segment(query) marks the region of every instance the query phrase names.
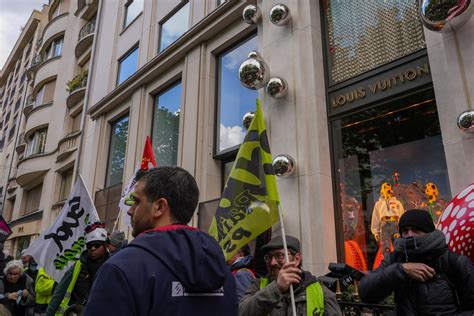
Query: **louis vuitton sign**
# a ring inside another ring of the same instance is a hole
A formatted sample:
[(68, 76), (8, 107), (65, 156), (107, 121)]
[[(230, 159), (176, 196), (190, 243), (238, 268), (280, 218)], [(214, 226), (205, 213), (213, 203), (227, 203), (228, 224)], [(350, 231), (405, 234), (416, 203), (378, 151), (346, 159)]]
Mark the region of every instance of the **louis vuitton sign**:
[(404, 65), (391, 69), (373, 77), (364, 80), (357, 83), (329, 93), (329, 114), (334, 114), (379, 100), (414, 88), (425, 84), (431, 82), (431, 78), (430, 69), (427, 57), (423, 56)]

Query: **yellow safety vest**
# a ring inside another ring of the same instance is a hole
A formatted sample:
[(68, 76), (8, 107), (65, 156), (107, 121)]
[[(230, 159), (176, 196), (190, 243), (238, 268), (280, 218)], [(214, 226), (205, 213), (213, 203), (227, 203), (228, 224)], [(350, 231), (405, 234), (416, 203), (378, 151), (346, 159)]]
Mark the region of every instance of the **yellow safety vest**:
[[(323, 291), (319, 282), (315, 282), (306, 287), (306, 307), (307, 313), (306, 311), (307, 316), (313, 316), (316, 310), (317, 315), (324, 315), (324, 296)], [(265, 288), (269, 282), (268, 278), (260, 278), (260, 289)]]
[(53, 291), (55, 281), (46, 273), (43, 267), (41, 267), (38, 272), (38, 274), (35, 283), (35, 300), (36, 304), (40, 304), (42, 305), (50, 303), (52, 296), (52, 289)]
[(79, 259), (75, 264), (73, 272), (72, 279), (69, 285), (68, 286), (66, 293), (56, 313), (55, 312), (55, 316), (63, 316), (64, 313), (69, 306), (69, 303), (73, 289), (80, 273), (81, 267), (81, 263)]

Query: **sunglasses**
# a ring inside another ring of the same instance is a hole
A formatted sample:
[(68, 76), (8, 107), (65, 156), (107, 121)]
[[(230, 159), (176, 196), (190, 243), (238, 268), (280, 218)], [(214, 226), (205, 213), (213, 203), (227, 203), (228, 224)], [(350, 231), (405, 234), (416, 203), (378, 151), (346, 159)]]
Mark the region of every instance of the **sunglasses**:
[(86, 245), (87, 249), (91, 249), (93, 248), (97, 249), (101, 247), (102, 245), (102, 243), (98, 242), (94, 243), (89, 243)]

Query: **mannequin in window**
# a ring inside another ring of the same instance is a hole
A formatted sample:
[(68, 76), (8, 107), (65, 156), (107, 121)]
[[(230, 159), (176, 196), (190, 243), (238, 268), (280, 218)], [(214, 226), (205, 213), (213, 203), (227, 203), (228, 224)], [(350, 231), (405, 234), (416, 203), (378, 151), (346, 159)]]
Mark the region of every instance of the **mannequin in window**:
[(381, 247), (383, 254), (390, 252), (391, 243), (392, 237), (398, 237), (398, 220), (404, 212), (404, 208), (401, 202), (397, 198), (393, 196), (393, 189), (389, 182), (384, 182), (381, 187), (379, 200), (376, 203), (373, 210), (371, 226), (371, 231), (377, 241), (380, 241)]

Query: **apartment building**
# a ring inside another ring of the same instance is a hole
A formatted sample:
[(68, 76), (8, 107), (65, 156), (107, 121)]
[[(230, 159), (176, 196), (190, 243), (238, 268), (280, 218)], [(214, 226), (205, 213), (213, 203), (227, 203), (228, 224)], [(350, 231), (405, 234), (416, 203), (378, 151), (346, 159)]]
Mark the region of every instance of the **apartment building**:
[[(41, 102), (25, 103), (23, 132), (26, 145), (12, 153), (16, 174), (11, 184), (5, 184), (6, 201), (14, 230), (10, 246), (19, 248), (15, 221), (25, 217), (23, 204), (30, 191), (42, 184), (40, 202), (36, 227), (40, 230), (48, 226), (56, 216), (76, 171), (81, 174), (93, 198), (100, 217), (110, 230), (117, 224), (121, 230), (128, 230), (124, 215), (118, 212), (118, 202), (124, 185), (132, 176), (140, 160), (146, 136), (150, 135), (158, 165), (179, 165), (195, 175), (200, 189), (200, 204), (191, 224), (205, 230), (209, 225), (245, 132), (242, 121), (244, 115), (255, 109), (255, 98), (261, 99), (272, 155), (287, 154), (295, 160), (296, 172), (277, 181), (287, 232), (301, 238), (305, 268), (318, 274), (325, 272), (329, 261), (347, 262), (363, 270), (369, 270), (376, 266), (381, 251), (371, 226), (383, 182), (392, 183), (395, 196), (405, 209), (422, 206), (426, 202), (425, 185), (434, 183), (438, 192), (434, 215), (458, 192), (474, 181), (474, 134), (459, 130), (456, 122), (459, 114), (472, 108), (474, 93), (469, 83), (474, 81), (474, 19), (468, 16), (468, 22), (454, 32), (436, 33), (423, 28), (419, 17), (417, 1), (365, 1), (363, 6), (357, 1), (319, 0), (278, 1), (248, 0), (161, 0), (65, 1), (50, 2), (38, 54), (39, 65), (32, 65), (33, 80), (30, 102), (40, 95)], [(271, 77), (283, 78), (288, 88), (286, 96), (274, 99), (264, 89), (250, 90), (239, 84), (239, 68), (252, 50), (259, 52)], [(261, 13), (255, 24), (247, 24), (241, 16), (247, 5), (255, 5)], [(278, 3), (286, 5), (287, 17), (280, 15), (270, 13)], [(3, 103), (10, 88), (1, 84)], [(59, 45), (62, 56), (51, 57)], [(45, 147), (40, 155), (35, 146)]]
[(2, 181), (4, 188), (4, 200), (3, 217), (8, 221), (13, 233), (5, 243), (5, 248), (17, 255), (44, 229), (48, 227), (61, 209), (70, 191), (74, 173), (81, 133), (81, 122), (86, 91), (87, 77), (94, 37), (95, 19), (98, 1), (85, 1), (53, 0), (43, 6), (42, 11), (34, 11), (21, 35), (4, 68), (1, 81), (4, 91), (8, 91), (8, 100), (4, 99), (2, 146)]

